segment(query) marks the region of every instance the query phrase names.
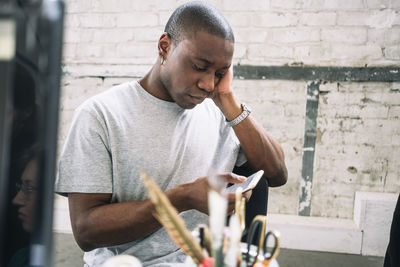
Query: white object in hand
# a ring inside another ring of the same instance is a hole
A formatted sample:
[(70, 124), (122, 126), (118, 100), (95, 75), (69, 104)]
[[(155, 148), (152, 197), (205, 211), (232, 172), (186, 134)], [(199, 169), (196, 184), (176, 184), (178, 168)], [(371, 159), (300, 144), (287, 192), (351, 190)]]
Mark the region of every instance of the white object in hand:
[(236, 192), (236, 188), (240, 187), (243, 189), (243, 193), (253, 189), (257, 184), (261, 178), (264, 172), (265, 171), (261, 170), (257, 172), (248, 177), (246, 181), (242, 183), (240, 183), (234, 184), (226, 189), (227, 193), (232, 194)]

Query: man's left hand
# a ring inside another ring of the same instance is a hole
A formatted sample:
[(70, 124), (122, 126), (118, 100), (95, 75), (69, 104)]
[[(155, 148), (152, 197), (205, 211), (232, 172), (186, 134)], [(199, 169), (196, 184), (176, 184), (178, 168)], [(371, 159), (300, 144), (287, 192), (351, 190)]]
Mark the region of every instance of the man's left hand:
[(241, 113), (241, 108), (240, 104), (233, 94), (232, 88), (233, 74), (233, 65), (228, 70), (224, 76), (217, 84), (213, 92), (210, 97), (223, 113), (228, 120), (232, 120)]

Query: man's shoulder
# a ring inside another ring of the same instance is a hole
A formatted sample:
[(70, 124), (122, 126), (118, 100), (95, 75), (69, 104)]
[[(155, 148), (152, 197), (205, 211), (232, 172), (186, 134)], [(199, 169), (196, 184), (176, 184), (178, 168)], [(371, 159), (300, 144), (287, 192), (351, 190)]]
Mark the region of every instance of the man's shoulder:
[(111, 87), (105, 90), (100, 93), (93, 96), (84, 101), (78, 108), (78, 110), (91, 112), (96, 111), (105, 110), (109, 110), (116, 107), (120, 107), (123, 102), (132, 97), (132, 94), (136, 88), (135, 83), (137, 81), (130, 81), (132, 82), (127, 82), (119, 84)]
[(136, 88), (136, 81), (129, 81), (131, 82), (126, 82), (113, 86), (94, 96), (88, 99), (89, 101), (106, 103), (120, 100), (121, 99), (126, 99), (126, 97), (132, 94)]

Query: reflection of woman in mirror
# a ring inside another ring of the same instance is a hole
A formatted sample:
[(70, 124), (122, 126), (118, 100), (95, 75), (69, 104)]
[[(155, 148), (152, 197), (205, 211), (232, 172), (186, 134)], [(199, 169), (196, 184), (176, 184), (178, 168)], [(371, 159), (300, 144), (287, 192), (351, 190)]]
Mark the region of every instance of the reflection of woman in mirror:
[(17, 183), (17, 195), (13, 198), (12, 203), (18, 207), (18, 217), (22, 222), (23, 229), (27, 232), (31, 233), (33, 230), (36, 197), (37, 185), (36, 177), (37, 171), (37, 160), (33, 159), (29, 161), (21, 177), (21, 181)]
[[(29, 234), (33, 232), (35, 219), (35, 209), (37, 193), (37, 183), (38, 165), (36, 156), (38, 147), (34, 146), (27, 150), (20, 159), (18, 164), (22, 169), (22, 175), (16, 184), (17, 190), (16, 194), (12, 200), (12, 203), (17, 209), (18, 218), (22, 226), (22, 229)], [(7, 266), (7, 267), (28, 266), (29, 260), (29, 243), (28, 243), (14, 254)]]
[[(8, 245), (3, 249), (4, 261), (0, 262), (1, 267), (6, 266), (12, 257), (21, 249), (29, 246), (30, 239), (30, 235), (21, 223), (20, 218), (18, 218), (19, 209), (27, 209), (19, 206), (22, 199), (16, 198), (16, 204), (12, 203), (17, 191), (16, 184), (21, 184), (21, 180), (22, 174), (28, 165), (28, 159), (33, 144), (37, 142), (38, 136), (37, 103), (36, 99), (38, 84), (36, 79), (37, 73), (36, 67), (26, 58), (18, 54), (16, 60), (13, 84), (13, 112), (11, 117), (12, 125), (11, 137), (9, 175), (8, 186), (7, 205), (5, 228), (4, 243)], [(25, 186), (23, 186), (23, 191), (25, 191)]]

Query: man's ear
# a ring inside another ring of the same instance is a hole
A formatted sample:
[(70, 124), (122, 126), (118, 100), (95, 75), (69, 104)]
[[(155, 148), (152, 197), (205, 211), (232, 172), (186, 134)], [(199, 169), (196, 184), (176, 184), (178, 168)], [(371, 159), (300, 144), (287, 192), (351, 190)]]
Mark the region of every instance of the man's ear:
[(169, 52), (171, 49), (172, 44), (172, 40), (168, 34), (169, 33), (163, 33), (160, 38), (158, 44), (158, 50), (159, 56), (165, 60), (167, 59), (167, 56)]

